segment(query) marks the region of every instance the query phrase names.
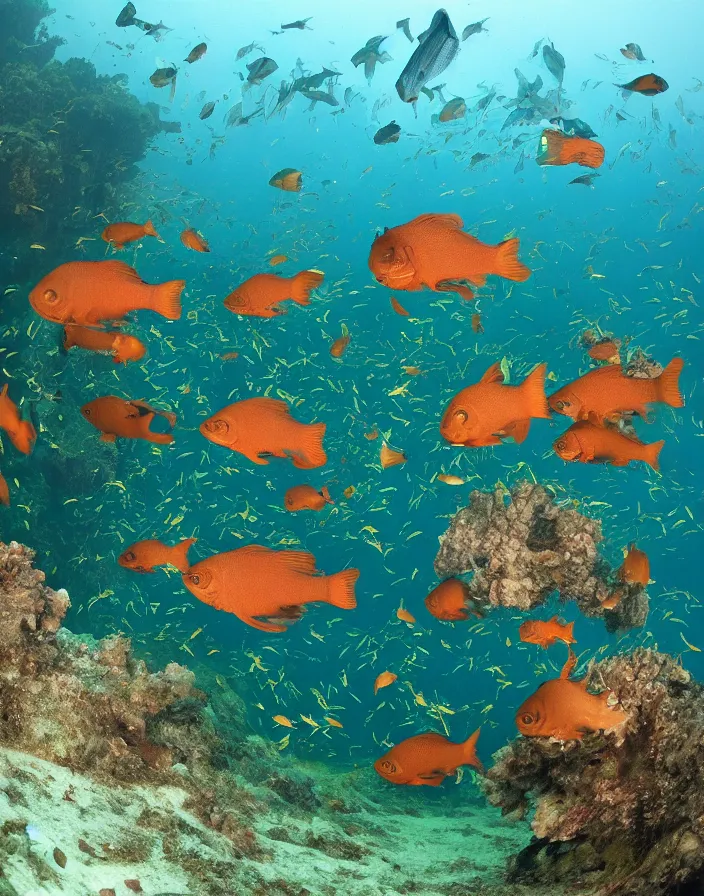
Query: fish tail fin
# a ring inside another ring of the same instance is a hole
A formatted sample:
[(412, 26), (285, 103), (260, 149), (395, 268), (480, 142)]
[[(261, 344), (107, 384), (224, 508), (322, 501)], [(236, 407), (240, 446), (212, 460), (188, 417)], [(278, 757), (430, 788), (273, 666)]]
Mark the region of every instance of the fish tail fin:
[(154, 287), (154, 298), (152, 310), (170, 320), (176, 320), (180, 318), (181, 314), (181, 304), (180, 300), (181, 294), (186, 284), (184, 280), (173, 280)]
[(531, 270), (518, 259), (518, 251), (520, 242), (518, 238), (511, 238), (500, 243), (497, 247), (495, 262), (495, 273), (503, 278), (515, 281), (525, 281), (531, 276)]
[(329, 578), (327, 602), (336, 607), (343, 609), (354, 609), (357, 605), (354, 588), (356, 582), (359, 577), (359, 570), (352, 568), (333, 575)]
[(331, 504), (335, 503), (331, 497), (330, 493), (327, 486), (323, 486), (321, 490), (321, 494), (327, 503)]
[(574, 638), (574, 621), (566, 625), (565, 630), (565, 635), (568, 640), (568, 643), (576, 643), (576, 640)]
[(659, 471), (659, 454), (665, 444), (664, 439), (656, 442), (649, 444), (643, 446), (643, 454), (641, 459), (652, 467), (654, 470)]
[(478, 728), (466, 741), (461, 744), (462, 754), (462, 764), (474, 766), (483, 772), (483, 766), (476, 754), (476, 745), (482, 728)]
[(149, 235), (151, 236), (158, 237), (158, 233), (157, 233), (151, 220), (148, 220), (144, 226), (144, 231), (145, 235)]
[(605, 150), (602, 144), (593, 140), (585, 139), (581, 154), (580, 164), (585, 167), (590, 167), (594, 169), (601, 167), (604, 161), (605, 155)]
[(305, 425), (305, 433), (303, 437), (300, 451), (294, 459), (294, 466), (303, 469), (310, 469), (323, 466), (327, 463), (327, 455), (323, 447), (323, 440), (326, 430), (326, 424), (321, 423)]
[(550, 411), (545, 393), (545, 380), (547, 365), (543, 363), (537, 366), (526, 378), (521, 385), (520, 388), (525, 401), (528, 413), (531, 418), (550, 418)]
[(189, 538), (174, 546), (171, 551), (170, 563), (181, 572), (184, 573), (188, 570), (190, 565), (187, 556), (189, 548), (198, 540), (195, 538)]
[(165, 445), (170, 444), (174, 441), (174, 437), (170, 434), (164, 433), (155, 433), (150, 430), (150, 426), (155, 416), (154, 412), (149, 412), (139, 417), (139, 425), (141, 429), (143, 437), (150, 442), (157, 444), (161, 444)]
[(291, 289), (291, 298), (299, 304), (307, 306), (310, 302), (310, 292), (322, 283), (324, 275), (317, 271), (309, 270), (301, 272), (294, 276)]
[(656, 380), (656, 389), (657, 399), (673, 407), (681, 407), (685, 404), (679, 390), (679, 376), (684, 366), (684, 362), (682, 358), (674, 357)]

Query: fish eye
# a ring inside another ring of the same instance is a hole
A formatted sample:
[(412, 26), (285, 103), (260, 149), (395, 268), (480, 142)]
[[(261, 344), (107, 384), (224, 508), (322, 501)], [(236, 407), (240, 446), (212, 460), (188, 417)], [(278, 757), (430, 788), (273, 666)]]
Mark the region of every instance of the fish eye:
[(58, 296), (56, 292), (52, 289), (45, 290), (43, 295), (44, 299), (47, 303), (52, 304), (58, 300)]
[(87, 417), (91, 416), (92, 411), (88, 408), (83, 408), (82, 411), (83, 414)]
[(200, 583), (200, 576), (196, 574), (193, 574), (188, 576), (188, 577), (192, 584), (198, 586)]
[(396, 771), (396, 767), (395, 767), (394, 763), (389, 760), (385, 760), (381, 762), (380, 767), (385, 771), (392, 773)]
[(132, 551), (128, 551), (123, 554), (123, 559), (129, 562), (133, 562), (136, 558), (136, 554)]
[(556, 449), (559, 451), (565, 450), (567, 446), (566, 443), (565, 439), (561, 439), (557, 441), (556, 445)]
[(521, 717), (522, 724), (527, 726), (532, 724), (535, 720), (532, 714), (528, 713), (524, 713)]
[(465, 410), (459, 410), (455, 411), (454, 416), (460, 423), (466, 423), (468, 419), (468, 415)]
[(222, 432), (227, 433), (229, 430), (229, 424), (224, 420), (219, 418), (217, 419), (208, 421), (205, 423), (205, 427), (208, 432), (215, 433), (220, 433)]

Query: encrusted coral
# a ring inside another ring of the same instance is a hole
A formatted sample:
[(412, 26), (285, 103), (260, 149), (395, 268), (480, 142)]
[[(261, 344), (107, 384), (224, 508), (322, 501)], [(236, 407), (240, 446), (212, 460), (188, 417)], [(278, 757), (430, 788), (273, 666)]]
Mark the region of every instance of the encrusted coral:
[(611, 689), (630, 718), (622, 729), (563, 743), (544, 738), (519, 738), (500, 751), (484, 782), (489, 801), (507, 813), (522, 815), (534, 804), (532, 827), (538, 840), (516, 859), (513, 875), (515, 881), (542, 883), (564, 880), (585, 887), (578, 892), (608, 896), (663, 896), (682, 884), (704, 886), (704, 791), (701, 785), (701, 771), (704, 766), (704, 691), (672, 657), (641, 648), (630, 655), (616, 656), (594, 665), (588, 675), (589, 686), (596, 690)]
[(499, 487), (493, 492), (472, 491), (469, 505), (454, 516), (435, 560), (435, 571), (441, 578), (473, 573), (468, 583), (470, 597), (480, 606), (502, 606), (528, 610), (545, 602), (552, 593), (558, 592), (562, 601), (574, 600), (586, 616), (604, 616), (608, 630), (627, 629), (643, 625), (648, 613), (648, 594), (639, 586), (628, 586), (615, 609), (607, 610), (602, 605), (614, 589), (608, 579), (614, 572), (598, 552), (597, 546), (602, 539), (600, 523), (581, 514), (573, 508), (563, 507), (540, 485), (522, 482), (509, 493)]

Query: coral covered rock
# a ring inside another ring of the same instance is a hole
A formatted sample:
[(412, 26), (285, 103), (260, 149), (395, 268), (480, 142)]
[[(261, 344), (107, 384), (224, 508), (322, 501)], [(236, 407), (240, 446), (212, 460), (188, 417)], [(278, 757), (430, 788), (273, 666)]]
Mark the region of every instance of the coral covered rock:
[(441, 578), (470, 573), (469, 596), (480, 606), (501, 606), (529, 610), (545, 602), (553, 592), (558, 592), (562, 601), (574, 600), (586, 616), (604, 616), (609, 630), (627, 629), (643, 625), (648, 613), (648, 595), (640, 585), (624, 588), (620, 602), (609, 611), (601, 605), (613, 591), (608, 578), (614, 574), (609, 565), (598, 553), (597, 546), (602, 539), (600, 523), (581, 514), (573, 508), (562, 507), (541, 485), (522, 482), (509, 493), (498, 487), (493, 493), (472, 491), (469, 505), (455, 515), (443, 539), (435, 561), (435, 570)]
[(496, 764), (488, 773), (485, 786), (490, 802), (508, 814), (523, 815), (533, 803), (532, 829), (539, 840), (516, 859), (513, 875), (518, 882), (548, 883), (558, 879), (585, 887), (578, 891), (608, 896), (662, 896), (684, 883), (700, 882), (704, 887), (704, 793), (701, 786), (701, 770), (704, 765), (704, 690), (669, 656), (642, 649), (631, 654), (607, 659), (593, 666), (587, 678), (594, 690), (612, 689), (629, 718), (624, 727), (602, 735), (589, 735), (582, 741), (560, 742), (545, 738), (519, 738), (498, 752)]

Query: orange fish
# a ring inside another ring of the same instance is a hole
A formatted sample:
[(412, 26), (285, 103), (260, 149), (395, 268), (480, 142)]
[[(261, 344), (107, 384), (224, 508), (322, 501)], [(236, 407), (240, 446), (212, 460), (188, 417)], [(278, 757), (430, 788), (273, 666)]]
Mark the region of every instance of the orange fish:
[(608, 700), (612, 692), (608, 689), (596, 696), (587, 692), (587, 678), (578, 682), (569, 680), (569, 676), (577, 661), (572, 649), (559, 678), (543, 683), (534, 694), (523, 703), (516, 715), (516, 724), (521, 734), (527, 737), (553, 737), (559, 740), (581, 740), (584, 733), (610, 730), (628, 719), (628, 714), (610, 707)]
[(73, 347), (79, 347), (94, 351), (112, 354), (114, 363), (122, 363), (126, 364), (130, 361), (138, 361), (146, 354), (146, 346), (137, 338), (128, 334), (120, 333), (113, 330), (100, 330), (71, 325), (64, 328), (64, 335), (63, 346), (67, 350)]
[(481, 321), (481, 314), (476, 313), (472, 315), (471, 321), (472, 327), (474, 333), (479, 334), (484, 333), (484, 328)]
[(392, 308), (398, 315), (403, 316), (409, 316), (409, 312), (401, 305), (395, 297), (391, 297), (390, 301)]
[(620, 344), (610, 339), (606, 339), (592, 345), (587, 349), (587, 353), (592, 359), (602, 361), (608, 361), (609, 363), (616, 364), (620, 363), (619, 348)]
[(6, 506), (10, 506), (10, 497), (9, 488), (7, 482), (2, 474), (0, 472), (0, 504)]
[(614, 85), (624, 90), (640, 93), (647, 96), (653, 96), (666, 91), (669, 87), (665, 79), (658, 75), (652, 73), (635, 78), (629, 83), (621, 85), (618, 84)]
[(198, 234), (194, 229), (185, 229), (180, 235), (180, 240), (185, 247), (198, 252), (205, 253), (209, 253), (210, 249), (205, 239)]
[(575, 423), (561, 436), (555, 441), (553, 447), (556, 453), (566, 462), (578, 461), (584, 463), (609, 463), (614, 466), (627, 466), (630, 461), (639, 460), (649, 464), (654, 470), (659, 470), (659, 454), (665, 443), (663, 440), (645, 445), (637, 439), (628, 437), (616, 430), (581, 420)]
[(247, 280), (225, 298), (224, 305), (235, 314), (271, 318), (287, 312), (279, 306), (282, 302), (291, 300), (303, 306), (310, 305), (310, 292), (322, 283), (324, 275), (318, 271), (305, 270), (289, 278), (273, 274), (257, 274)]
[(618, 606), (623, 596), (624, 590), (618, 589), (608, 597), (601, 601), (601, 607), (606, 610), (613, 610)]
[(467, 387), (454, 397), (445, 411), (440, 426), (441, 435), (449, 442), (472, 447), (499, 445), (503, 437), (512, 436), (517, 443), (524, 441), (528, 434), (531, 418), (550, 418), (544, 391), (546, 364), (539, 364), (519, 386), (505, 386), (500, 366), (497, 362), (488, 369), (478, 384)]
[(330, 351), (331, 356), (338, 358), (342, 357), (350, 343), (351, 338), (346, 328), (343, 325), (343, 335), (334, 340), (331, 346)]
[(559, 620), (557, 616), (553, 616), (550, 620), (528, 620), (521, 624), (519, 631), (520, 640), (525, 643), (536, 644), (546, 649), (559, 640), (569, 645), (577, 642), (573, 637), (574, 623), (565, 624)]
[(628, 552), (622, 564), (617, 573), (619, 580), (625, 583), (642, 585), (644, 588), (648, 585), (650, 578), (650, 569), (648, 557), (646, 553), (636, 548), (634, 543), (629, 545)]
[(376, 695), (379, 690), (392, 684), (397, 680), (397, 675), (388, 671), (385, 671), (378, 675), (374, 684), (374, 692)]
[(414, 624), (416, 621), (415, 617), (408, 611), (401, 606), (397, 609), (396, 614), (398, 619), (405, 622), (409, 624)]
[(575, 163), (585, 167), (598, 168), (603, 164), (605, 153), (604, 147), (596, 141), (576, 136), (568, 136), (559, 130), (545, 129), (542, 133), (536, 161), (539, 166), (560, 166)]
[(105, 396), (93, 400), (82, 407), (81, 412), (87, 421), (102, 433), (101, 441), (114, 442), (117, 437), (126, 438), (143, 439), (156, 444), (170, 444), (175, 440), (171, 434), (150, 432), (150, 425), (157, 413), (168, 418), (172, 427), (175, 420), (174, 415), (156, 411), (144, 402), (136, 400), (127, 400), (114, 396)]
[(304, 510), (320, 511), (328, 504), (334, 504), (327, 487), (325, 486), (318, 492), (313, 486), (307, 485), (298, 485), (287, 490), (284, 499), (284, 505), (287, 510), (293, 512)]
[(406, 463), (407, 458), (404, 452), (395, 450), (390, 448), (383, 442), (380, 452), (380, 462), (383, 469)]
[(104, 241), (111, 243), (117, 249), (122, 249), (127, 244), (141, 239), (145, 236), (159, 237), (150, 219), (144, 225), (128, 222), (122, 222), (109, 225), (104, 229), (101, 236)]
[(0, 392), (0, 428), (6, 431), (9, 438), (15, 448), (25, 454), (31, 453), (36, 439), (36, 431), (31, 422), (22, 420), (17, 406), (9, 396), (9, 384), (5, 384)]
[(288, 261), (288, 257), (283, 254), (278, 254), (271, 257), (269, 261), (270, 266), (277, 266)]
[(376, 440), (379, 436), (379, 430), (375, 428), (370, 431), (364, 433), (364, 437), (369, 441)]
[(222, 360), (233, 360), (239, 357), (239, 352), (229, 352), (225, 353), (220, 356)]
[(439, 786), (446, 776), (454, 774), (460, 766), (468, 765), (483, 770), (476, 754), (476, 745), (481, 729), (477, 729), (464, 743), (453, 743), (441, 735), (433, 732), (428, 732), (408, 738), (395, 746), (384, 755), (375, 761), (374, 768), (380, 776), (394, 784)]
[(275, 551), (256, 545), (252, 545), (232, 551), (218, 554), (195, 564), (183, 576), (184, 584), (196, 598), (218, 609), (232, 613), (244, 622), (257, 629), (269, 632), (283, 632), (289, 624), (302, 617), (306, 604), (324, 602), (341, 609), (353, 609), (356, 605), (354, 586), (359, 574), (358, 569), (348, 569), (331, 576), (322, 575), (316, 570), (314, 555), (305, 552)]
[(419, 368), (415, 366), (403, 366), (404, 373), (410, 376), (414, 376), (423, 374), (423, 371)]
[(443, 621), (466, 621), (471, 613), (481, 619), (482, 614), (477, 610), (473, 608), (467, 585), (459, 579), (452, 577), (442, 582), (431, 591), (425, 599), (425, 606), (434, 617)]
[(457, 214), (425, 214), (408, 223), (386, 231), (375, 239), (369, 257), (369, 266), (377, 281), (392, 289), (416, 291), (425, 286), (435, 291), (457, 292), (466, 300), (474, 297), (469, 288), (457, 281), (466, 281), (477, 286), (484, 286), (487, 275), (497, 275), (510, 280), (521, 281), (527, 280), (531, 272), (517, 257), (519, 242), (517, 238), (507, 240), (496, 246), (486, 244), (462, 230), (463, 221)]
[(285, 191), (294, 192), (300, 192), (302, 185), (302, 174), (299, 170), (291, 168), (285, 168), (275, 173), (269, 181), (269, 185)]
[(555, 392), (548, 400), (552, 410), (576, 420), (588, 419), (593, 422), (618, 419), (621, 415), (632, 412), (646, 418), (649, 404), (660, 402), (676, 407), (682, 407), (684, 403), (678, 387), (679, 376), (684, 364), (681, 358), (675, 357), (657, 378), (641, 378), (625, 375), (620, 364), (595, 369)]
[(352, 497), (355, 493), (357, 489), (353, 486), (348, 486), (350, 487), (345, 488), (343, 492), (344, 497), (348, 499)]
[(169, 546), (156, 539), (143, 540), (129, 546), (118, 558), (119, 565), (140, 573), (154, 572), (154, 567), (170, 565), (184, 573), (189, 569), (188, 550), (197, 541), (196, 537), (185, 540), (174, 546)]
[(460, 486), (465, 484), (465, 480), (461, 477), (453, 475), (447, 474), (438, 474), (437, 480), (451, 486)]
[(231, 404), (210, 417), (200, 425), (200, 431), (209, 441), (240, 453), (255, 464), (266, 465), (269, 461), (260, 455), (264, 454), (281, 458), (290, 457), (297, 468), (308, 469), (324, 466), (328, 460), (322, 444), (326, 429), (326, 423), (306, 424), (297, 421), (291, 416), (287, 402), (265, 397), (247, 399)]
[(58, 267), (39, 282), (30, 293), (30, 302), (35, 312), (45, 319), (62, 324), (99, 325), (101, 321), (118, 320), (130, 311), (149, 309), (173, 321), (181, 316), (180, 296), (186, 281), (176, 280), (157, 285), (150, 285), (144, 282), (133, 268), (117, 260), (106, 261), (68, 262)]

